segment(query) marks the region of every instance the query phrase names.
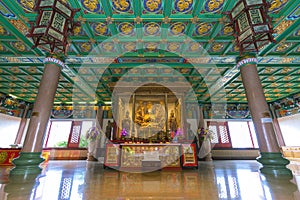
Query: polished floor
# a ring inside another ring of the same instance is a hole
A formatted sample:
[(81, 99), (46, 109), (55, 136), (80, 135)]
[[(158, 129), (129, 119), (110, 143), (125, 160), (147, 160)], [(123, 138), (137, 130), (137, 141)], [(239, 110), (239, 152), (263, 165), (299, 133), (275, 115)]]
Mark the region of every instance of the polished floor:
[(188, 169), (180, 171), (159, 171), (147, 173), (136, 173), (120, 172), (109, 169), (103, 169), (103, 165), (99, 162), (89, 161), (50, 161), (43, 165), (43, 172), (38, 176), (21, 178), (17, 177), (9, 176), (10, 167), (1, 167), (0, 182), (0, 200), (21, 200), (25, 199), (46, 200), (80, 200), (84, 199), (91, 200), (158, 200), (184, 200), (189, 199), (194, 200), (203, 199), (207, 200), (222, 199), (241, 199), (245, 200), (274, 199), (283, 200), (296, 199), (300, 199), (300, 163), (296, 162), (291, 162), (290, 166), (295, 176), (291, 179), (282, 179), (267, 177), (259, 173), (260, 164), (255, 161), (225, 161), (199, 162), (199, 169)]

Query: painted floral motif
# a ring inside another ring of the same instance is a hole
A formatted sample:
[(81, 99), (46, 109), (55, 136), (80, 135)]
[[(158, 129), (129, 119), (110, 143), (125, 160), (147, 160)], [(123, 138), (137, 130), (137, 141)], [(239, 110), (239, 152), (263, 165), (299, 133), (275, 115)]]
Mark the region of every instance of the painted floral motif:
[(108, 29), (107, 25), (105, 23), (99, 22), (101, 23), (94, 23), (93, 22), (92, 27), (94, 31), (97, 35), (101, 35), (103, 36), (108, 35), (109, 30)]
[(131, 4), (129, 0), (112, 0), (112, 5), (115, 10), (119, 12), (126, 12), (130, 10), (131, 6)]
[(206, 0), (205, 5), (205, 9), (207, 12), (211, 12), (215, 13), (221, 10), (223, 6), (224, 2), (224, 0)]
[(159, 24), (152, 22), (145, 24), (144, 28), (145, 34), (150, 35), (155, 35), (159, 34), (160, 30), (160, 28)]
[(194, 52), (199, 50), (200, 48), (200, 44), (196, 42), (194, 42), (190, 44), (189, 49), (190, 51)]
[(150, 12), (155, 13), (159, 12), (162, 8), (162, 1), (160, 0), (144, 0), (144, 7), (146, 11)]
[(171, 25), (170, 29), (170, 33), (174, 35), (179, 35), (185, 32), (186, 26), (184, 23), (178, 22), (179, 23), (175, 23)]
[(101, 8), (99, 2), (96, 0), (81, 0), (81, 3), (84, 8), (89, 12), (95, 13), (99, 13), (101, 10)]
[(288, 1), (289, 0), (273, 0), (271, 3), (271, 7), (269, 8), (269, 12), (273, 13), (276, 12), (280, 11), (286, 4)]
[(208, 34), (211, 30), (212, 28), (212, 24), (208, 23), (202, 23), (198, 24), (195, 30), (196, 35), (204, 35)]
[(133, 34), (134, 30), (134, 25), (130, 23), (126, 22), (119, 24), (118, 29), (120, 33), (125, 35), (129, 35)]
[(174, 5), (175, 10), (178, 12), (185, 13), (191, 10), (193, 4), (193, 0), (175, 0)]
[(8, 156), (8, 153), (3, 151), (3, 152), (0, 153), (0, 163), (4, 163), (6, 160)]

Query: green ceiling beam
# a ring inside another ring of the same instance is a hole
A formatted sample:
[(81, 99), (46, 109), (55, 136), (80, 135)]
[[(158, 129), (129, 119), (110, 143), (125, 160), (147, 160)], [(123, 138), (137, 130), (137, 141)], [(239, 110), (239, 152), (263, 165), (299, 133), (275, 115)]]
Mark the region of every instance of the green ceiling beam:
[(300, 19), (298, 19), (282, 33), (277, 37), (274, 39), (276, 39), (276, 43), (272, 43), (267, 46), (262, 50), (259, 52), (259, 56), (265, 56), (278, 44), (290, 35), (294, 33), (298, 28), (299, 30), (300, 23)]
[(32, 49), (33, 43), (17, 29), (4, 17), (1, 14), (0, 16), (0, 20), (3, 26), (16, 37), (23, 41), (26, 46), (30, 49), (37, 55), (42, 56), (40, 55), (44, 55), (44, 53), (37, 48)]
[(135, 17), (138, 17), (136, 16), (141, 17), (142, 15), (142, 9), (141, 5), (142, 1), (138, 0), (133, 0), (133, 8)]

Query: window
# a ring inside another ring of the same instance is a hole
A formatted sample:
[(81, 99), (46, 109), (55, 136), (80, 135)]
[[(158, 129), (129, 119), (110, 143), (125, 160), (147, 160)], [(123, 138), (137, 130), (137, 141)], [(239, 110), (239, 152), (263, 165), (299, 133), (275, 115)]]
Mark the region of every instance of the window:
[(87, 147), (87, 140), (85, 139), (85, 135), (88, 129), (93, 126), (94, 122), (94, 121), (90, 120), (86, 121), (82, 121), (62, 120), (50, 120), (49, 122), (46, 140), (44, 146), (47, 147), (69, 147), (73, 148), (82, 147)]
[(210, 121), (209, 120), (208, 125), (209, 130), (213, 132), (212, 143), (216, 144), (215, 145), (214, 147), (218, 147), (231, 148), (231, 141), (228, 128), (227, 122), (222, 122)]
[(48, 137), (46, 141), (46, 147), (67, 147), (68, 140), (71, 128), (72, 122), (73, 121), (49, 121), (50, 124), (49, 125)]
[(215, 143), (214, 148), (259, 148), (255, 131), (253, 123), (250, 121), (225, 121), (227, 122), (219, 121), (209, 121), (207, 122), (209, 130), (213, 132), (212, 142), (214, 145)]
[(11, 147), (8, 145), (14, 144), (20, 124), (20, 118), (7, 115), (3, 114), (0, 114), (0, 139), (1, 137), (0, 143), (0, 147), (4, 148), (9, 147)]
[(300, 126), (300, 114), (297, 114), (293, 115), (280, 118), (278, 118), (278, 120), (284, 141), (286, 146), (300, 146), (300, 132), (299, 134)]
[(228, 124), (231, 139), (232, 147), (235, 148), (258, 148), (258, 144), (256, 136), (254, 129), (254, 126), (252, 122), (244, 121), (229, 121)]

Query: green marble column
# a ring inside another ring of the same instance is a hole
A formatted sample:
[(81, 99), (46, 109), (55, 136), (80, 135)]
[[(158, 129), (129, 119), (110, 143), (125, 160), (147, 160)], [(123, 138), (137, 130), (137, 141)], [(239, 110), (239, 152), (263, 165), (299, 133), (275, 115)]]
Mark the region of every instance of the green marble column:
[(262, 164), (261, 173), (266, 174), (277, 176), (288, 176), (292, 177), (292, 172), (285, 166), (290, 163), (287, 159), (283, 158), (277, 141), (275, 132), (269, 107), (266, 101), (261, 83), (256, 66), (258, 61), (255, 54), (251, 54), (239, 57), (237, 61), (237, 65), (240, 69), (243, 85), (245, 89), (247, 99), (252, 118), (257, 136), (260, 149), (260, 156), (256, 160)]
[(40, 84), (37, 96), (34, 104), (28, 128), (23, 146), (19, 157), (13, 160), (12, 163), (16, 166), (11, 170), (10, 174), (25, 174), (40, 173), (42, 169), (38, 166), (45, 160), (41, 156), (43, 145), (45, 133), (50, 116), (53, 105), (54, 99), (58, 84), (61, 70), (64, 66), (63, 62), (56, 58), (52, 57), (47, 57), (44, 61), (45, 66), (42, 78)]

